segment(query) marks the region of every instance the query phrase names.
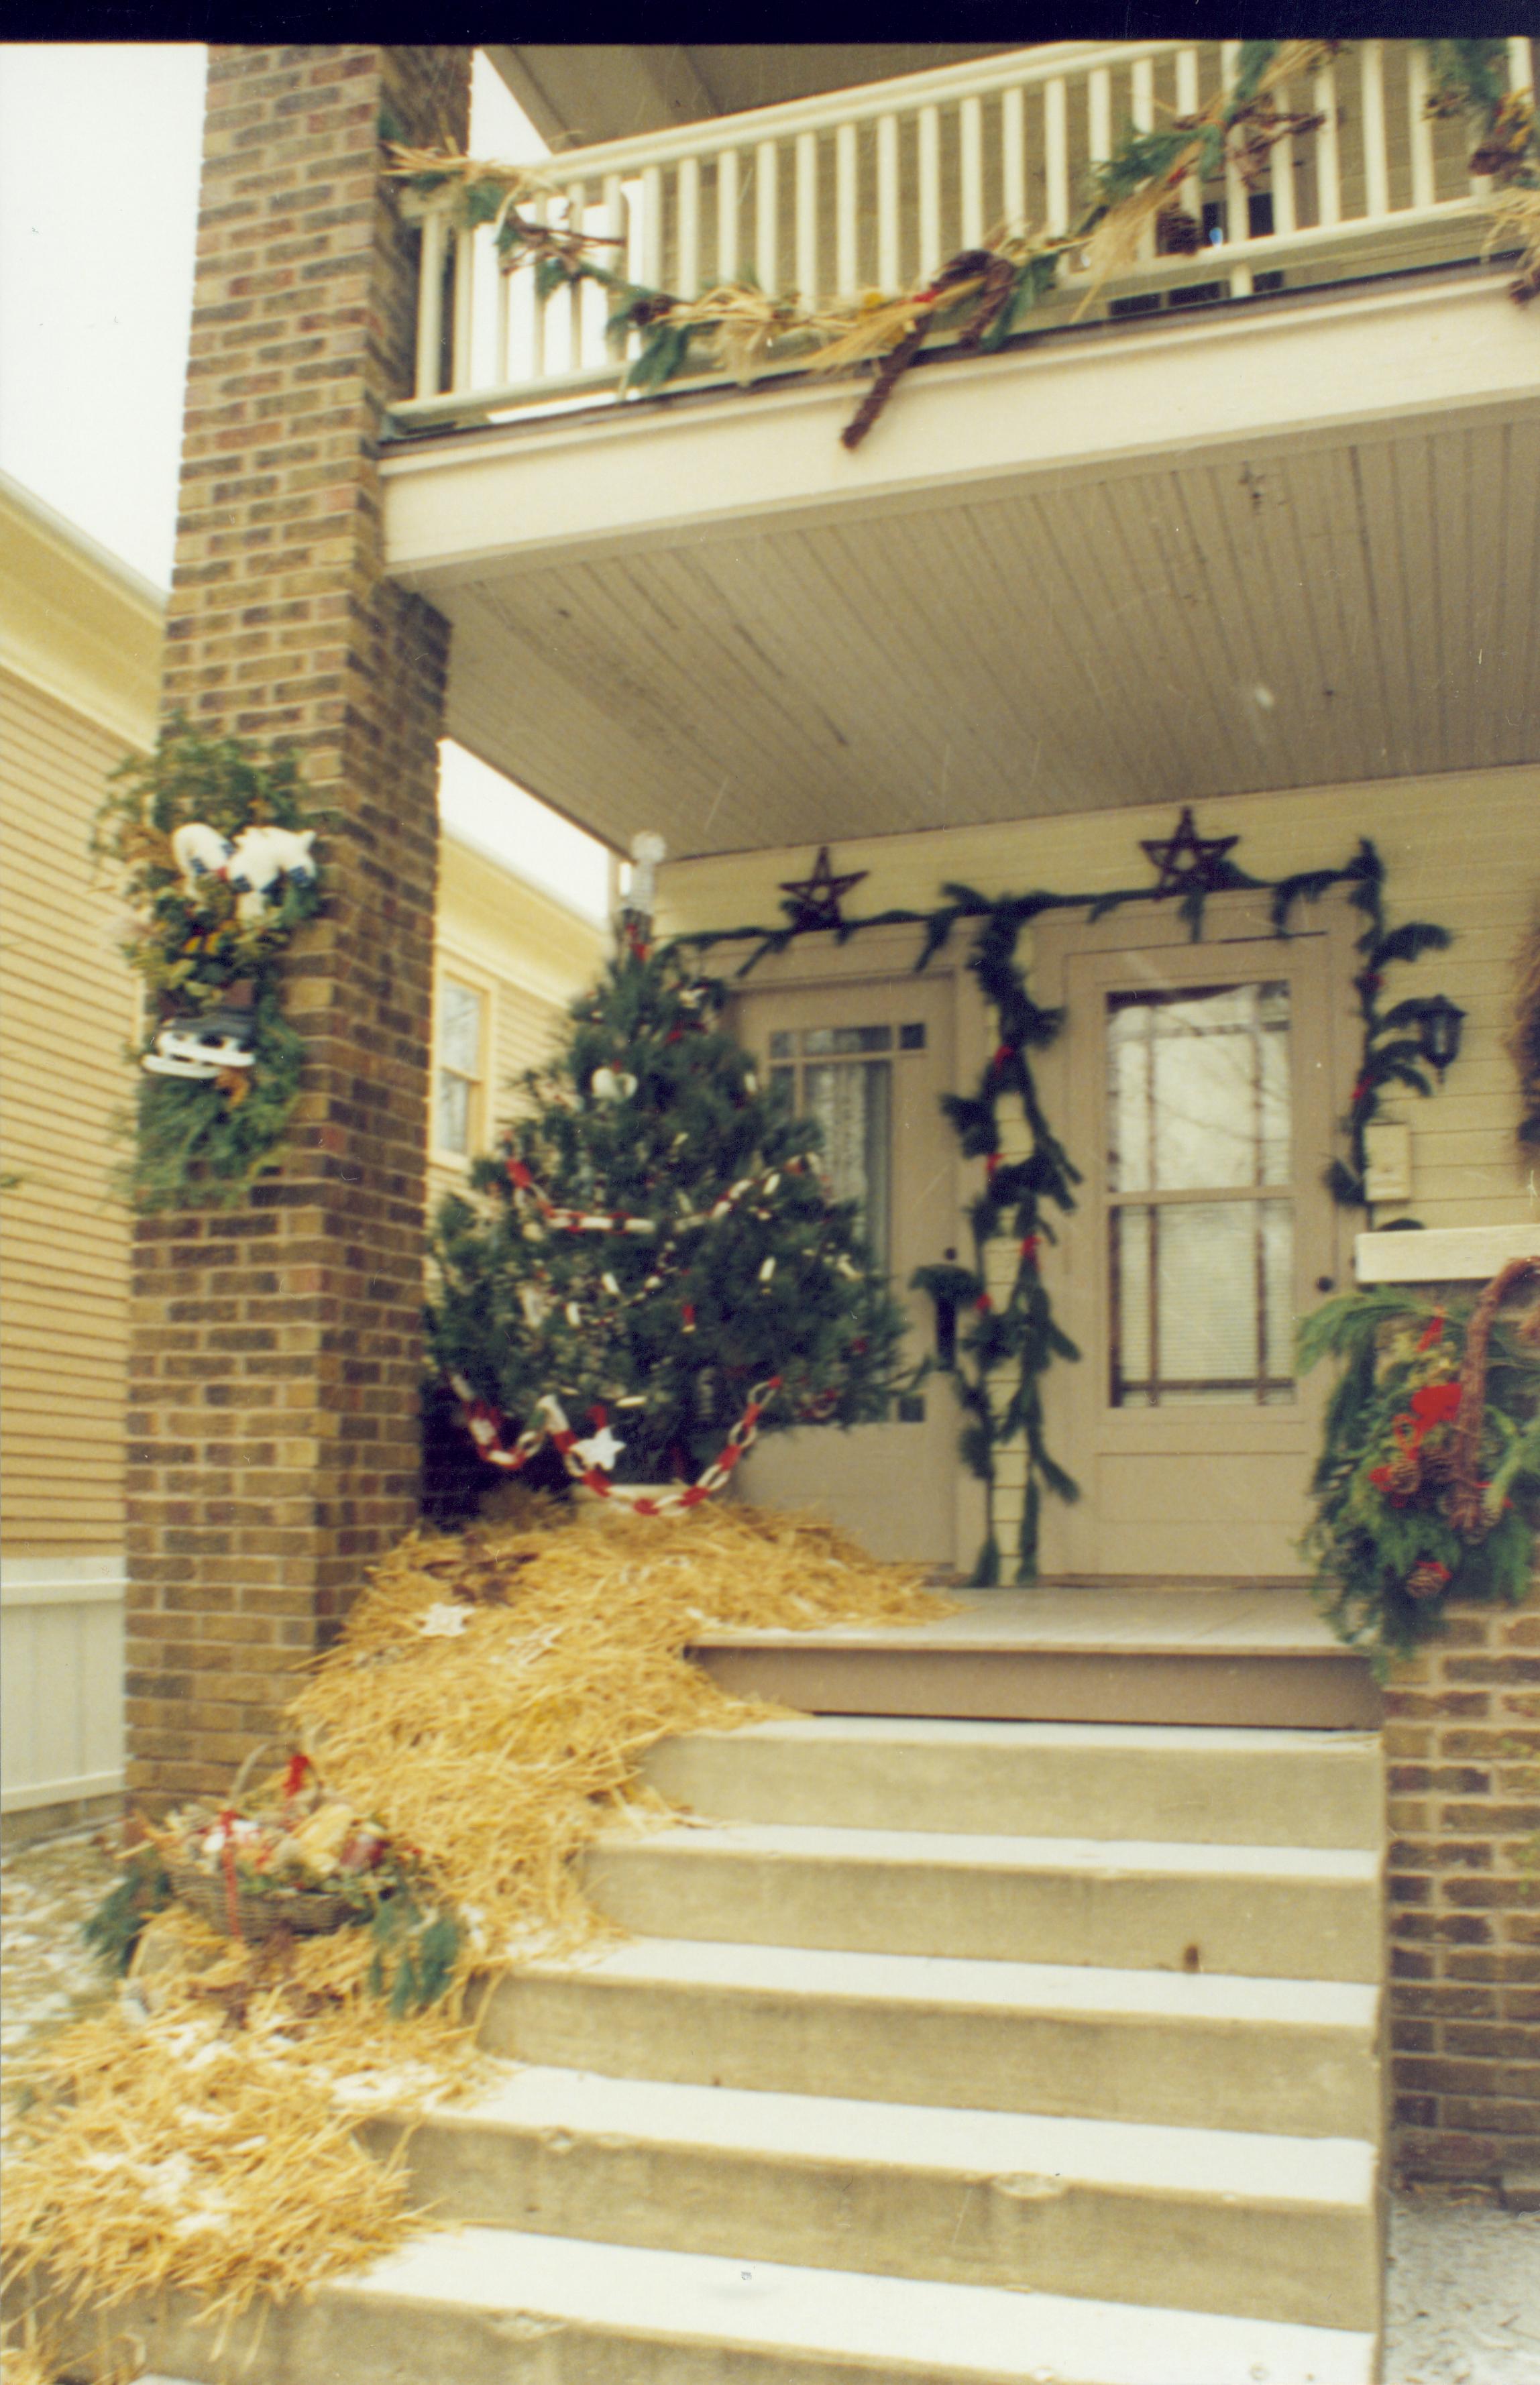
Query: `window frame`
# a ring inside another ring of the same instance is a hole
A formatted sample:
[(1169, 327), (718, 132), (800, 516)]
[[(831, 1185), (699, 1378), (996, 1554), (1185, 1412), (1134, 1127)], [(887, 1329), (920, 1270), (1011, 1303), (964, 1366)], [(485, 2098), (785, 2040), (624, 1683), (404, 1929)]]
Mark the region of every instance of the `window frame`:
[[(471, 1161), (484, 1151), (489, 1130), (488, 1098), (492, 1059), (496, 1048), (496, 981), (484, 970), (452, 950), (439, 953), (435, 962), (429, 1098), (429, 1164), (468, 1174)], [(471, 1087), (468, 1105), (467, 1147), (462, 1153), (441, 1143), (438, 1133), (440, 1078), (446, 1066), (440, 1054), (444, 1014), (444, 988), (451, 983), (479, 997), (482, 1007), (478, 1073), (473, 1077), (456, 1068), (447, 1070)]]

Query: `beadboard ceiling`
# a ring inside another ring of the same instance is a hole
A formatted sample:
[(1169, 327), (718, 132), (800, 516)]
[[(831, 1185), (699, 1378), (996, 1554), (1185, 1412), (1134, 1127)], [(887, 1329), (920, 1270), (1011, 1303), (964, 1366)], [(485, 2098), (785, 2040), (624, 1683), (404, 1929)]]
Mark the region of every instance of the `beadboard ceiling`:
[(1471, 428), (1413, 429), (1272, 454), (1263, 445), (980, 499), (959, 493), (929, 509), (779, 528), (771, 519), (616, 555), (532, 565), (433, 591), (454, 621), (451, 733), (596, 833), (621, 846), (641, 825), (660, 829), (678, 855), (1540, 759), (1540, 410)]

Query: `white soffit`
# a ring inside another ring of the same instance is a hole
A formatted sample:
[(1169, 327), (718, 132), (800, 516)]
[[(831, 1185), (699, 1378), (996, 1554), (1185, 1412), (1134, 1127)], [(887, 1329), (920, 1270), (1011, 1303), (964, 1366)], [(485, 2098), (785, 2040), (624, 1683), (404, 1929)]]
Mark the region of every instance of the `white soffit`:
[(680, 855), (1521, 762), (1540, 757), (1540, 352), (1534, 328), (1485, 277), (1326, 305), (1257, 310), (1195, 328), (1066, 343), (917, 373), (854, 458), (837, 442), (853, 389), (802, 381), (464, 435), (388, 457), (387, 528), (394, 568), (453, 621), (450, 733), (611, 843), (655, 826)]

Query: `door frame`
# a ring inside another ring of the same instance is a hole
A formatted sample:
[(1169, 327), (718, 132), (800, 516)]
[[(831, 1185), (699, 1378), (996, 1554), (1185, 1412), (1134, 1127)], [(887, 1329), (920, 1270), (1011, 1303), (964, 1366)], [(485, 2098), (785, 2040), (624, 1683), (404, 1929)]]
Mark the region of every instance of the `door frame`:
[[(728, 1026), (741, 1041), (741, 1013), (734, 1005), (734, 997), (782, 992), (801, 994), (830, 988), (845, 994), (865, 983), (890, 988), (914, 977), (920, 930), (913, 926), (868, 930), (842, 945), (832, 931), (799, 936), (783, 953), (767, 955), (745, 979), (729, 979)], [(986, 1006), (960, 947), (933, 955), (921, 978), (950, 993), (953, 1092), (975, 1084), (991, 1051)], [(954, 1455), (954, 1550), (958, 1574), (966, 1573), (986, 1527), (984, 1489)], [(977, 1164), (963, 1160), (952, 1129), (937, 1110), (936, 1148), (951, 1175), (959, 1262), (970, 1265), (972, 1252), (966, 1208), (976, 1187), (970, 1178)], [(954, 1400), (950, 1378), (933, 1378), (938, 1397)], [(964, 1415), (957, 1408), (957, 1430), (960, 1436)], [(899, 1297), (908, 1297), (907, 1287), (898, 1286)]]
[[(1108, 1416), (1118, 1415), (1117, 1439), (1131, 1451), (1152, 1450), (1183, 1436), (1179, 1411), (1112, 1411), (1106, 1399), (1107, 1288), (1098, 1225), (1103, 1214), (1098, 1176), (1103, 1161), (1084, 1078), (1077, 1094), (1071, 963), (1144, 950), (1170, 954), (1175, 973), (1222, 972), (1227, 946), (1270, 943), (1283, 955), (1308, 938), (1324, 953), (1322, 1001), (1312, 1029), (1322, 1048), (1294, 1047), (1296, 1071), (1315, 1064), (1325, 1072), (1321, 1096), (1328, 1134), (1348, 1105), (1358, 1055), (1349, 1019), (1357, 918), (1339, 891), (1308, 907), (1285, 938), (1271, 930), (1269, 891), (1236, 890), (1207, 898), (1202, 939), (1195, 942), (1175, 905), (1130, 905), (1093, 923), (1077, 914), (1034, 922), (1030, 969), (1033, 996), (1043, 1005), (1066, 1007), (1065, 1030), (1043, 1055), (1037, 1071), (1044, 1101), (1086, 1184), (1079, 1209), (1056, 1224), (1060, 1240), (1044, 1251), (1042, 1273), (1058, 1320), (1083, 1350), (1080, 1362), (1052, 1368), (1045, 1383), (1045, 1426), (1050, 1450), (1075, 1474), (1076, 1442), (1095, 1463)], [(1095, 1481), (1078, 1506), (1044, 1502), (1042, 1577), (1065, 1580), (1164, 1581), (1170, 1574), (1113, 1578), (1094, 1563)], [(1321, 1385), (1308, 1387), (1303, 1405), (1286, 1411), (1224, 1411), (1232, 1430), (1259, 1453), (1273, 1451), (1311, 1420), (1326, 1396)], [(1322, 1271), (1337, 1289), (1350, 1284), (1354, 1219), (1323, 1188)]]

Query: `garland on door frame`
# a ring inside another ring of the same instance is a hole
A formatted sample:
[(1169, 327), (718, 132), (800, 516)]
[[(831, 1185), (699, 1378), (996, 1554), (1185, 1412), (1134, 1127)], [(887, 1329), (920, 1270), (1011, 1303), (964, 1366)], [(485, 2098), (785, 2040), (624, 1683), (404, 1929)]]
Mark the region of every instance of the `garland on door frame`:
[[(1044, 1113), (1030, 1056), (1054, 1043), (1063, 1028), (1064, 1011), (1036, 1003), (1017, 952), (1022, 930), (1044, 914), (1078, 910), (1093, 922), (1131, 903), (1176, 901), (1195, 943), (1201, 937), (1208, 895), (1232, 890), (1268, 892), (1272, 932), (1285, 937), (1293, 908), (1342, 885), (1365, 923), (1355, 947), (1361, 964), (1354, 983), (1361, 1030), (1360, 1058), (1348, 1111), (1341, 1122), (1351, 1156), (1334, 1160), (1324, 1180), (1340, 1205), (1366, 1206), (1364, 1136), (1390, 1084), (1432, 1093), (1417, 1042), (1404, 1032), (1434, 1007), (1438, 998), (1412, 998), (1382, 1012), (1378, 1005), (1386, 968), (1450, 944), (1450, 931), (1426, 920), (1388, 927), (1383, 904), (1384, 865), (1366, 837), (1346, 865), (1270, 880), (1253, 876), (1229, 857), (1236, 838), (1200, 838), (1188, 806), (1171, 837), (1146, 843), (1158, 882), (1094, 893), (1032, 892), (991, 897), (963, 884), (944, 885), (945, 902), (933, 910), (895, 909), (820, 927), (789, 897), (783, 926), (750, 925), (684, 934), (672, 941), (700, 955), (720, 943), (750, 942), (739, 978), (808, 932), (833, 932), (840, 943), (867, 930), (912, 925), (924, 930), (915, 970), (923, 970), (964, 920), (977, 922), (967, 964), (989, 1005), (997, 1043), (971, 1094), (947, 1094), (942, 1102), (965, 1157), (983, 1161), (983, 1182), (969, 1209), (974, 1264), (921, 1267), (911, 1281), (937, 1305), (938, 1341), (950, 1340), (960, 1314), (969, 1319), (948, 1370), (966, 1419), (958, 1450), (985, 1493), (986, 1532), (972, 1579), (981, 1587), (999, 1581), (1003, 1562), (995, 1525), (997, 1453), (1020, 1435), (1026, 1455), (1026, 1481), (1015, 1580), (1035, 1580), (1043, 1495), (1075, 1500), (1079, 1486), (1047, 1451), (1043, 1437), (1043, 1380), (1055, 1359), (1075, 1360), (1081, 1354), (1057, 1322), (1039, 1265), (1042, 1244), (1058, 1239), (1050, 1211), (1070, 1212), (1081, 1175)], [(1007, 1235), (1017, 1242), (1014, 1271), (1003, 1298), (990, 1290), (989, 1246)], [(1016, 1103), (1029, 1146), (1023, 1159), (1003, 1157), (1002, 1101)]]
[[(996, 351), (1056, 288), (1065, 259), (1082, 251), (1089, 278), (1081, 313), (1110, 278), (1134, 262), (1144, 233), (1153, 226), (1158, 254), (1196, 254), (1204, 229), (1183, 203), (1188, 181), (1215, 181), (1233, 167), (1247, 191), (1259, 187), (1274, 144), (1319, 127), (1321, 117), (1280, 106), (1283, 86), (1313, 74), (1344, 46), (1339, 41), (1268, 40), (1241, 43), (1233, 79), (1198, 112), (1142, 131), (1130, 125), (1091, 176), (1087, 205), (1073, 227), (1061, 233), (993, 233), (985, 246), (958, 252), (921, 286), (896, 294), (870, 290), (858, 298), (806, 305), (798, 293), (769, 294), (747, 274), (690, 297), (632, 282), (601, 256), (620, 240), (549, 224), (520, 208), (564, 196), (560, 184), (542, 171), (398, 144), (383, 123), (389, 178), (405, 181), (417, 205), (452, 194), (454, 226), (467, 231), (490, 223), (503, 270), (531, 267), (541, 300), (589, 280), (607, 293), (609, 340), (620, 349), (634, 332), (641, 342), (621, 385), (627, 392), (658, 387), (688, 371), (728, 372), (745, 384), (765, 369), (795, 363), (818, 374), (872, 368), (871, 387), (840, 436), (849, 450), (860, 444), (926, 342), (944, 335), (963, 350)], [(1432, 80), (1428, 116), (1465, 118), (1471, 129), (1471, 171), (1494, 183), (1488, 248), (1518, 244), (1520, 271), (1510, 293), (1521, 303), (1540, 291), (1540, 140), (1532, 94), (1508, 91), (1505, 41), (1424, 42)]]

